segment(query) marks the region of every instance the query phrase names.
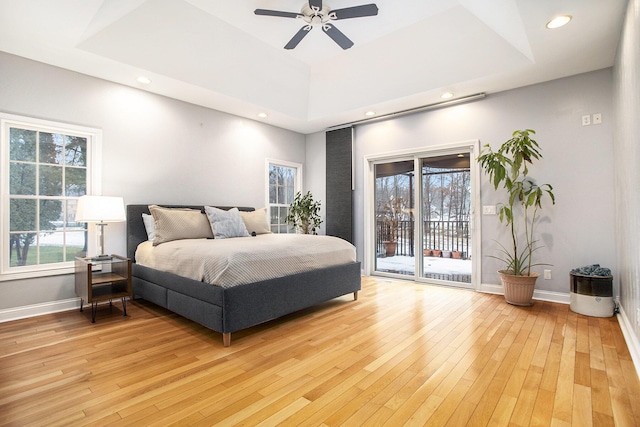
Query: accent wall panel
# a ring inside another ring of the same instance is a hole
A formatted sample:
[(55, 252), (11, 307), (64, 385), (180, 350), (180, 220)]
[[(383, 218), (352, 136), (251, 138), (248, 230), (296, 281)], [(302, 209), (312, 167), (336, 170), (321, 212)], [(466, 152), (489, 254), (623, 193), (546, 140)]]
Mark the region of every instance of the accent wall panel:
[(326, 234), (339, 237), (353, 243), (353, 222), (352, 159), (352, 140), (353, 136), (352, 127), (326, 132)]

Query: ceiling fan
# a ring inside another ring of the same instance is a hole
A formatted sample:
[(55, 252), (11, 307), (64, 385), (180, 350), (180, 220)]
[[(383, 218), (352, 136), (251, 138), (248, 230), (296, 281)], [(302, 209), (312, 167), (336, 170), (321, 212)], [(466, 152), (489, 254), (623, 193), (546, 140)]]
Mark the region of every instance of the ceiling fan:
[(302, 20), (306, 23), (283, 48), (288, 49), (294, 49), (300, 42), (310, 31), (314, 25), (320, 25), (325, 33), (331, 38), (343, 49), (347, 49), (353, 46), (353, 42), (333, 25), (331, 21), (344, 19), (373, 16), (378, 15), (378, 7), (374, 4), (369, 4), (332, 10), (320, 0), (310, 0), (302, 8), (300, 13), (278, 11), (274, 10), (260, 9), (256, 9), (254, 13), (258, 15), (272, 16), (290, 18), (298, 18)]

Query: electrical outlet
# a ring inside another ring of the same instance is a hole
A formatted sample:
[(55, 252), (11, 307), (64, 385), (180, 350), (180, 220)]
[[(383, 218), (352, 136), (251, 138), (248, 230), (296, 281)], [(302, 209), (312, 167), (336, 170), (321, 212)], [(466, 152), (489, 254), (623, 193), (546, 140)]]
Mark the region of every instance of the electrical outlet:
[(592, 122), (594, 125), (597, 124), (601, 124), (602, 122), (602, 114), (600, 113), (595, 113), (594, 115), (593, 113), (593, 118)]
[(551, 270), (549, 269), (545, 269), (544, 272), (544, 279), (546, 280), (550, 280), (551, 278)]
[(587, 126), (591, 124), (591, 116), (589, 115), (583, 115), (582, 118), (582, 124), (583, 126)]

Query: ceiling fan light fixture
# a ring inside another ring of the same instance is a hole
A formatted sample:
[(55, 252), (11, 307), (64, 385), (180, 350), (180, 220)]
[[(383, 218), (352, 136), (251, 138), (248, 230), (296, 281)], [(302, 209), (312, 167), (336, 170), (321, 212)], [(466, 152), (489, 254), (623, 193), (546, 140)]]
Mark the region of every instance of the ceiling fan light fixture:
[(309, 32), (315, 26), (321, 27), (325, 34), (344, 50), (351, 48), (355, 44), (350, 39), (332, 24), (333, 21), (346, 19), (376, 16), (378, 13), (378, 7), (373, 3), (333, 10), (321, 0), (307, 0), (303, 6), (300, 13), (265, 9), (255, 9), (254, 13), (258, 15), (279, 17), (301, 19), (305, 24), (284, 47), (287, 50), (294, 49)]
[(559, 28), (565, 25), (571, 21), (572, 17), (571, 15), (559, 15), (550, 20), (546, 25), (546, 28), (550, 29), (554, 29)]

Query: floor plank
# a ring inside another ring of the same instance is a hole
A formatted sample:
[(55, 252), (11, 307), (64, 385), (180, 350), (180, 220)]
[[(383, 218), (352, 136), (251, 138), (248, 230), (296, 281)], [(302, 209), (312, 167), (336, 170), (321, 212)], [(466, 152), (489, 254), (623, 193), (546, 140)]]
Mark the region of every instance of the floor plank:
[(640, 384), (616, 318), (591, 318), (571, 312), (566, 305), (537, 301), (533, 307), (511, 307), (499, 296), (383, 278), (364, 277), (358, 302), (346, 296), (234, 334), (231, 348), (223, 347), (220, 335), (145, 301), (131, 301), (125, 318), (118, 305), (100, 308), (96, 324), (91, 324), (86, 312), (71, 311), (0, 324), (0, 425), (163, 425), (256, 425), (335, 426), (339, 425), (530, 426), (585, 426), (640, 425)]

